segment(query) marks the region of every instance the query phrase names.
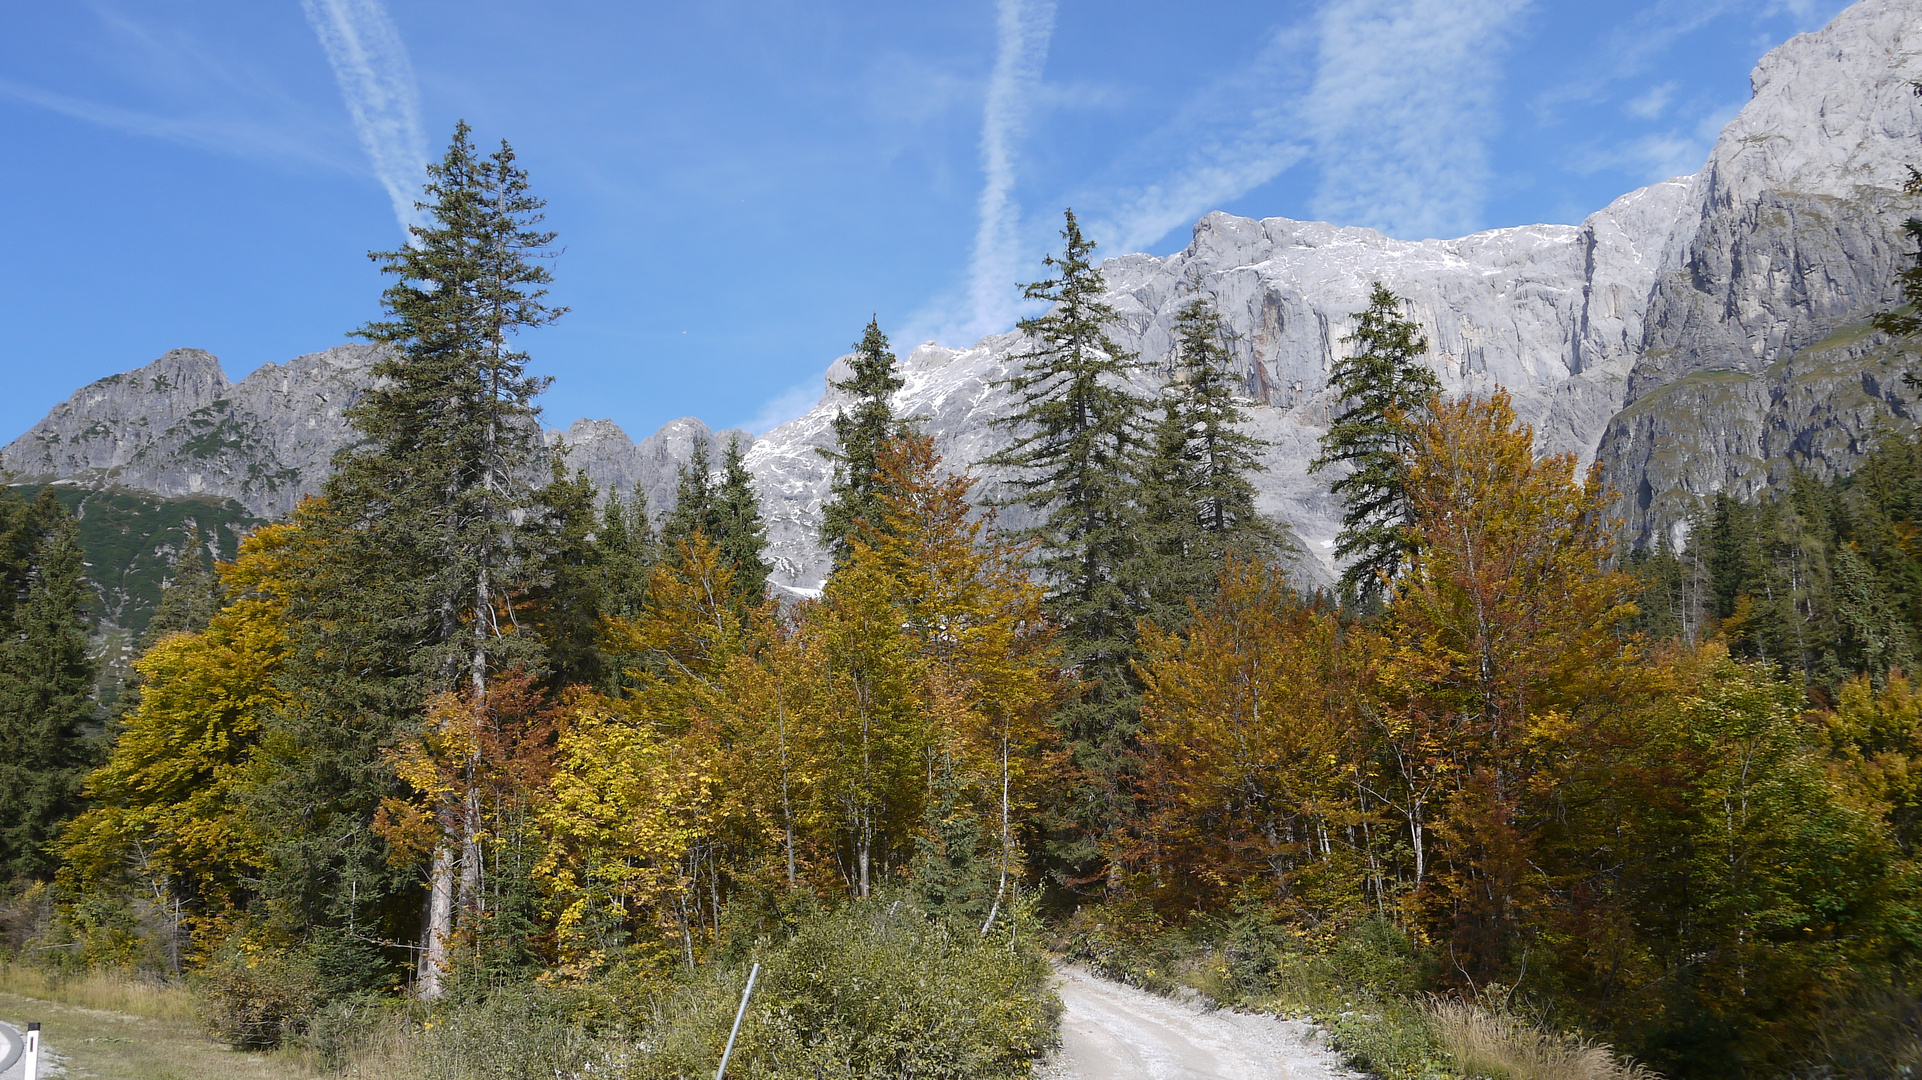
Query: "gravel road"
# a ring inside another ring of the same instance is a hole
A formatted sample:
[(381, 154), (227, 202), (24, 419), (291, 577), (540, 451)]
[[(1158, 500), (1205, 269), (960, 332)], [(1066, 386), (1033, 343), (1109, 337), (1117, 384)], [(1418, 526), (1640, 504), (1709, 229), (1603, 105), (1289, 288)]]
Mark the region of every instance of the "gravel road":
[(1057, 968), (1057, 988), (1064, 1005), (1061, 1048), (1036, 1075), (1049, 1080), (1348, 1080), (1361, 1076), (1343, 1066), (1310, 1023), (1265, 1015), (1206, 1009), (1198, 1003), (1159, 997), (1065, 965)]

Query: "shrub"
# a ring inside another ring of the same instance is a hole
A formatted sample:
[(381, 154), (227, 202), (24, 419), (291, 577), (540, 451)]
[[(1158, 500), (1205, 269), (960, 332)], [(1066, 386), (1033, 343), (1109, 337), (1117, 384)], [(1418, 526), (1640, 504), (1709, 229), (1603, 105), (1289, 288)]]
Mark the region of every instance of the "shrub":
[[(901, 1077), (962, 1080), (1026, 1077), (1034, 1060), (1052, 1044), (1061, 1006), (1050, 988), (1048, 963), (1034, 947), (999, 931), (984, 938), (974, 926), (932, 918), (909, 900), (869, 900), (805, 918), (786, 942), (765, 944), (759, 951), (762, 970), (728, 1070), (738, 1080), (808, 1080)], [(698, 1075), (716, 1068), (748, 973), (745, 963), (709, 970), (666, 999), (643, 1039), (629, 1075), (643, 1080)]]
[(320, 976), (310, 961), (296, 954), (255, 952), (230, 945), (201, 971), (198, 981), (202, 1002), (201, 1025), (210, 1037), (239, 1049), (271, 1049), (279, 1046), (290, 1036), (300, 1032), (322, 997)]

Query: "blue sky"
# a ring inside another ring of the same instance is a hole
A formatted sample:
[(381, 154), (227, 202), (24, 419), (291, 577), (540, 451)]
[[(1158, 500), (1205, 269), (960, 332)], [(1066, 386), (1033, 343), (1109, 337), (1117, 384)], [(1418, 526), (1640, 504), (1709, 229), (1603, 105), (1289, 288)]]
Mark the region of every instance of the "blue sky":
[(1034, 277), (1069, 204), (1109, 253), (1178, 250), (1205, 211), (1332, 220), (1413, 238), (1540, 221), (1575, 222), (1635, 186), (1698, 169), (1717, 130), (1748, 98), (1747, 74), (1763, 52), (1841, 11), (1842, 0), (1326, 0), (1295, 2), (956, 0), (938, 4), (795, 0), (710, 0), (704, 3), (466, 0), (21, 0), (0, 7), (0, 194), (9, 210), (0, 263), (0, 439), (12, 439), (80, 385), (186, 345), (214, 351), (235, 380), (261, 364), (332, 346), (376, 313), (381, 279), (364, 253), (400, 242), (397, 210), (461, 117), (484, 143), (511, 141), (561, 236), (554, 295), (572, 314), (525, 339), (538, 371), (557, 377), (544, 401), (549, 424), (609, 416), (637, 437), (682, 414), (762, 431), (814, 401), (823, 371), (876, 313), (902, 350), (925, 337), (961, 345), (1018, 317), (1016, 282)]

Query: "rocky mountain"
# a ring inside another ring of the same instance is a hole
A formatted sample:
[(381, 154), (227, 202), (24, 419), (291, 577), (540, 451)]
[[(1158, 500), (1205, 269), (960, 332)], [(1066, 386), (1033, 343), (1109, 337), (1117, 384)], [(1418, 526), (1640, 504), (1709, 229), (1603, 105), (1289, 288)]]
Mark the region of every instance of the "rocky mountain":
[[(102, 379), (84, 387), (0, 452), (0, 466), (18, 483), (60, 482), (85, 487), (149, 492), (162, 496), (231, 499), (259, 518), (274, 518), (289, 512), (301, 497), (318, 492), (335, 454), (355, 440), (344, 414), (372, 382), (373, 346), (343, 346), (265, 366), (231, 384), (214, 355), (198, 349), (176, 349), (139, 369)], [(601, 488), (614, 487), (625, 498), (639, 488), (657, 510), (672, 504), (678, 466), (689, 458), (696, 438), (715, 440), (716, 449), (734, 436), (750, 444), (754, 436), (742, 431), (713, 432), (696, 419), (674, 421), (637, 444), (611, 421), (578, 420), (565, 431), (544, 431), (546, 447), (563, 450), (569, 466), (584, 469)]]
[(1800, 36), (1768, 54), (1752, 73), (1753, 99), (1721, 134), (1704, 169), (1690, 180), (1688, 219), (1678, 231), (1647, 304), (1645, 337), (1629, 378), (1629, 406), (1610, 423), (1599, 450), (1608, 482), (1624, 495), (1623, 514), (1638, 540), (1665, 535), (1680, 544), (1687, 513), (1717, 490), (1745, 496), (1798, 467), (1825, 477), (1850, 468), (1879, 430), (1914, 426), (1914, 395), (1900, 384), (1905, 351), (1868, 329), (1866, 319), (1895, 301), (1894, 278), (1913, 246), (1900, 227), (1919, 207), (1900, 189), (1910, 163), (1922, 163), (1922, 105), (1912, 84), (1922, 75), (1922, 6), (1911, 0), (1865, 0), (1845, 10), (1823, 32)]
[[(1201, 220), (1187, 249), (1165, 258), (1126, 254), (1103, 264), (1113, 301), (1124, 317), (1118, 344), (1161, 362), (1191, 274), (1215, 297), (1234, 332), (1255, 433), (1270, 441), (1262, 507), (1288, 522), (1326, 572), (1340, 508), (1306, 470), (1333, 407), (1325, 378), (1375, 279), (1404, 296), (1431, 342), (1430, 362), (1451, 394), (1508, 388), (1544, 451), (1600, 461), (1634, 537), (1681, 536), (1688, 511), (1720, 489), (1746, 495), (1796, 465), (1825, 473), (1849, 468), (1881, 425), (1904, 429), (1916, 410), (1898, 378), (1903, 352), (1861, 324), (1894, 300), (1893, 277), (1909, 246), (1901, 229), (1917, 202), (1900, 191), (1909, 161), (1922, 161), (1922, 106), (1910, 84), (1922, 76), (1922, 0), (1862, 0), (1817, 33), (1801, 35), (1769, 53), (1753, 72), (1753, 98), (1719, 138), (1702, 173), (1630, 192), (1577, 226), (1542, 225), (1494, 230), (1454, 240), (1397, 241), (1367, 229), (1212, 214)], [(927, 344), (913, 351), (899, 407), (928, 419), (950, 461), (978, 461), (1006, 438), (986, 425), (1006, 408), (990, 384), (1016, 370), (1023, 341), (1001, 335), (960, 351)], [(810, 414), (763, 437), (748, 457), (769, 498), (775, 544), (794, 580), (817, 578), (824, 565), (810, 533), (827, 480), (817, 454), (838, 403), (831, 391)]]
[[(1820, 32), (1797, 37), (1768, 54), (1753, 72), (1753, 98), (1721, 135), (1701, 173), (1630, 192), (1579, 225), (1527, 225), (1443, 240), (1399, 241), (1365, 228), (1208, 214), (1185, 249), (1170, 256), (1120, 255), (1103, 263), (1122, 344), (1147, 362), (1138, 380), (1150, 392), (1166, 379), (1172, 322), (1198, 279), (1231, 326), (1254, 433), (1269, 441), (1261, 506), (1292, 526), (1305, 551), (1298, 570), (1306, 580), (1326, 580), (1340, 507), (1306, 470), (1334, 406), (1325, 380), (1375, 280), (1403, 295), (1431, 342), (1430, 362), (1450, 392), (1481, 394), (1505, 386), (1544, 451), (1599, 462), (1634, 536), (1681, 538), (1682, 522), (1703, 497), (1723, 489), (1745, 495), (1793, 467), (1844, 471), (1882, 427), (1912, 427), (1916, 406), (1900, 380), (1904, 351), (1866, 328), (1866, 319), (1893, 301), (1893, 277), (1908, 248), (1900, 223), (1918, 207), (1901, 189), (1909, 160), (1922, 160), (1922, 106), (1909, 85), (1922, 76), (1922, 0), (1861, 0)], [(323, 479), (329, 459), (350, 437), (340, 412), (367, 384), (370, 349), (350, 346), (270, 365), (231, 385), (208, 353), (180, 349), (139, 370), (91, 384), (0, 453), (0, 465), (20, 477), (229, 497), (262, 517), (282, 513)], [(906, 355), (898, 410), (923, 419), (951, 465), (979, 462), (1009, 437), (990, 423), (1009, 407), (994, 383), (1019, 368), (1025, 341), (1008, 333), (958, 349), (925, 342)], [(815, 449), (827, 445), (840, 400), (831, 387), (809, 413), (753, 441), (747, 459), (765, 501), (779, 583), (817, 585), (827, 565), (814, 534), (830, 473)], [(685, 418), (636, 444), (611, 421), (580, 421), (547, 440), (603, 486), (644, 490), (657, 514), (671, 502), (674, 471), (706, 426)], [(845, 357), (827, 375), (845, 378)]]

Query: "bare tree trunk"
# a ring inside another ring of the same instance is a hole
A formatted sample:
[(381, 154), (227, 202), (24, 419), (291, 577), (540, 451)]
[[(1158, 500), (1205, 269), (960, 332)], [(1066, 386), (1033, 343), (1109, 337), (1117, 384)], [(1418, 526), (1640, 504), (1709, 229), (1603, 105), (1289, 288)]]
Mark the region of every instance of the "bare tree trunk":
[(444, 841), (436, 845), (432, 858), (426, 918), (426, 930), (422, 944), (417, 979), (417, 995), (423, 1000), (435, 1000), (444, 993), (444, 977), (448, 964), (447, 948), (452, 929), (454, 906), (454, 873), (452, 849)]
[(1010, 801), (1009, 737), (1004, 725), (1001, 813), (1001, 835), (1003, 850), (997, 892), (981, 931), (983, 937), (990, 931), (998, 914), (1000, 903), (1007, 888), (1012, 851)]

